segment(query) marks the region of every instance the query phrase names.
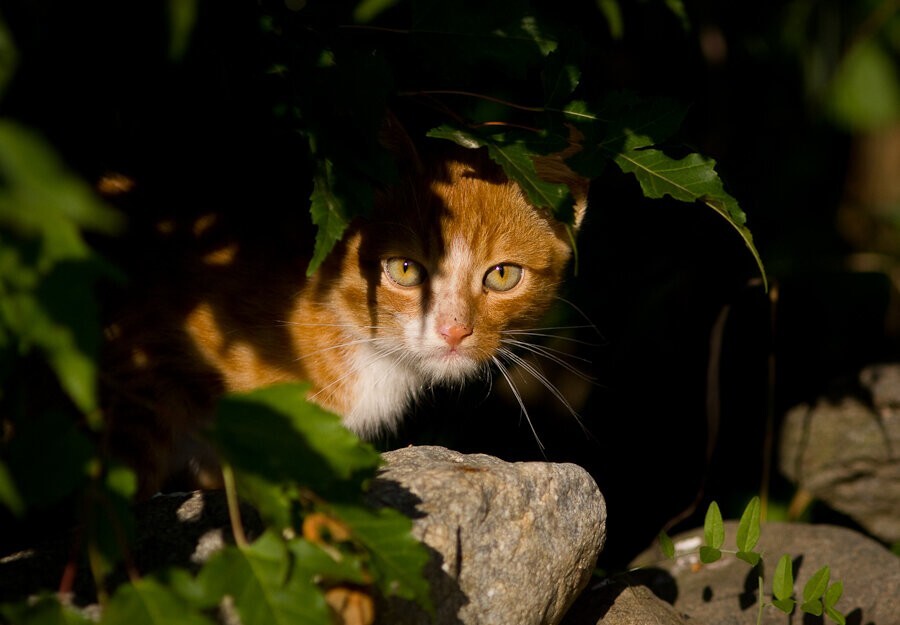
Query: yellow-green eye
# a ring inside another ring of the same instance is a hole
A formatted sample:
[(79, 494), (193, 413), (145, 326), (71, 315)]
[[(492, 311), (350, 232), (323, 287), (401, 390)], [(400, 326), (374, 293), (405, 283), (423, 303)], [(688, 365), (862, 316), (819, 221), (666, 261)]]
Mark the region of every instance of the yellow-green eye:
[(383, 260), (384, 270), (387, 275), (392, 281), (401, 286), (408, 287), (418, 286), (424, 282), (426, 274), (425, 269), (417, 262), (406, 258), (394, 257)]
[(522, 267), (511, 264), (498, 264), (490, 269), (485, 275), (483, 282), (486, 287), (494, 291), (502, 292), (512, 290), (521, 280), (523, 273)]

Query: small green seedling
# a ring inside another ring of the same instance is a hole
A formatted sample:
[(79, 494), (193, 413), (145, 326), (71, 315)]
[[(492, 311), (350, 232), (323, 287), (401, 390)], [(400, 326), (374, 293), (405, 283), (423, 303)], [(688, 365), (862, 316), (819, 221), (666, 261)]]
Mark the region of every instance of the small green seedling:
[[(707, 511), (704, 524), (704, 544), (699, 547), (699, 558), (702, 563), (709, 564), (719, 560), (724, 553), (731, 553), (741, 560), (756, 568), (762, 560), (762, 554), (755, 550), (761, 531), (760, 499), (755, 496), (746, 507), (739, 522), (736, 540), (737, 551), (727, 551), (722, 549), (724, 542), (724, 523), (717, 502), (712, 502)], [(813, 574), (804, 586), (800, 608), (802, 612), (817, 616), (824, 615), (838, 625), (846, 625), (845, 616), (835, 607), (843, 592), (843, 585), (840, 580), (830, 584), (830, 567), (824, 566)], [(770, 605), (789, 615), (793, 612), (798, 603), (794, 590), (793, 563), (789, 555), (783, 554), (775, 568), (772, 580), (772, 602), (764, 602), (764, 590), (763, 567), (758, 567), (759, 607), (757, 623), (762, 623), (763, 608)], [(667, 558), (675, 559), (676, 551), (673, 541), (664, 531), (659, 534), (660, 549)]]

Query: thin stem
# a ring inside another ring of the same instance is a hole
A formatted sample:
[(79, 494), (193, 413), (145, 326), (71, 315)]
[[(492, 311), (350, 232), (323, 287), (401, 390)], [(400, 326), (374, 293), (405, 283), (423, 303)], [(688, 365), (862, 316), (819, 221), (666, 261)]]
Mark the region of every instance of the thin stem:
[(231, 522), (233, 535), (237, 546), (242, 549), (248, 548), (249, 544), (245, 534), (240, 513), (239, 504), (233, 470), (229, 464), (223, 462), (222, 467), (223, 482), (224, 484), (229, 517)]
[(545, 112), (549, 109), (542, 107), (536, 107), (521, 105), (499, 98), (483, 94), (460, 90), (420, 90), (416, 91), (409, 91), (401, 92), (397, 95), (404, 96), (437, 95), (455, 95), (467, 97), (471, 97), (489, 101), (520, 110), (539, 113)]

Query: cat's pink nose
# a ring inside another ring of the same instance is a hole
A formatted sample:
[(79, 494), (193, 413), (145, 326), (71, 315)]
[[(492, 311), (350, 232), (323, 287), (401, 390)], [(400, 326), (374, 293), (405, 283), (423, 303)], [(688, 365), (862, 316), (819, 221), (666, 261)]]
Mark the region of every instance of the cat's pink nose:
[(452, 348), (456, 348), (464, 338), (472, 334), (472, 328), (462, 324), (456, 323), (439, 326), (439, 332), (440, 334), (448, 345)]

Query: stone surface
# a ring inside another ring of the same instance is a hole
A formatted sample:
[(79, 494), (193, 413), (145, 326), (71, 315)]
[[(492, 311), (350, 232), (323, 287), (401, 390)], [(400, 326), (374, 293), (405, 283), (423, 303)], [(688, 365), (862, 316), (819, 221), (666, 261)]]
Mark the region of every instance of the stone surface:
[(630, 584), (620, 581), (603, 580), (589, 586), (581, 595), (563, 621), (563, 625), (688, 625), (688, 621), (671, 605), (658, 597), (647, 587), (636, 583)]
[(373, 485), (372, 500), (398, 509), (414, 519), (414, 534), (433, 550), (433, 558), (427, 571), (437, 611), (434, 621), (410, 603), (392, 600), (381, 609), (380, 623), (425, 623), (481, 625), (521, 625), (558, 623), (589, 579), (605, 538), (605, 502), (591, 477), (576, 465), (544, 463), (507, 463), (490, 456), (461, 454), (439, 447), (413, 447), (384, 454), (388, 465)]
[(836, 400), (822, 399), (811, 405), (801, 405), (792, 409), (786, 416), (781, 435), (780, 468), (789, 479), (833, 508), (851, 517), (872, 534), (887, 542), (900, 541), (900, 365), (878, 365), (863, 369), (859, 378), (865, 398), (846, 396)]
[[(846, 615), (848, 625), (894, 625), (900, 622), (900, 559), (875, 541), (849, 529), (831, 526), (781, 523), (764, 523), (757, 551), (763, 553), (767, 576), (765, 586), (766, 600), (771, 601), (771, 576), (778, 559), (785, 553), (794, 559), (795, 593), (802, 597), (803, 586), (812, 574), (826, 564), (831, 568), (831, 581), (842, 580), (845, 592), (836, 607)], [(696, 554), (704, 533), (699, 529), (674, 537), (678, 555), (675, 561), (666, 560), (656, 548), (641, 555), (634, 564), (646, 567), (640, 572), (641, 580), (659, 596), (672, 603), (677, 611), (689, 616), (688, 622), (709, 625), (755, 625), (758, 613), (756, 572), (744, 562), (728, 554), (713, 564), (701, 565)], [(795, 612), (792, 620), (775, 608), (766, 607), (763, 611), (763, 624), (818, 623), (822, 621)], [(734, 546), (737, 522), (728, 522), (726, 526), (725, 547)]]

